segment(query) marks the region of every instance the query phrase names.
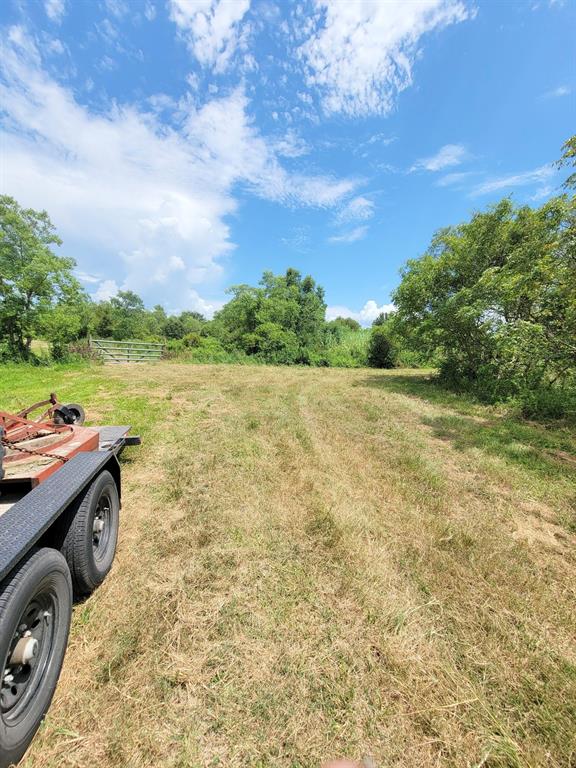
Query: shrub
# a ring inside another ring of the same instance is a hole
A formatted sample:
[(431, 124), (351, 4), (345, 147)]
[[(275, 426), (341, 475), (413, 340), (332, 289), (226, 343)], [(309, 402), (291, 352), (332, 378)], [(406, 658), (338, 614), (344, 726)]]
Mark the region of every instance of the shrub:
[(333, 367), (357, 368), (367, 365), (367, 354), (370, 331), (366, 329), (353, 329), (345, 324), (335, 322), (330, 324), (325, 340), (325, 350), (324, 354), (328, 364)]
[(368, 350), (368, 363), (371, 367), (380, 368), (391, 368), (395, 367), (397, 354), (393, 343), (382, 326), (377, 325), (372, 328)]
[(516, 399), (523, 417), (531, 419), (560, 419), (565, 418), (576, 419), (576, 389), (554, 388), (541, 388), (534, 390), (522, 392)]

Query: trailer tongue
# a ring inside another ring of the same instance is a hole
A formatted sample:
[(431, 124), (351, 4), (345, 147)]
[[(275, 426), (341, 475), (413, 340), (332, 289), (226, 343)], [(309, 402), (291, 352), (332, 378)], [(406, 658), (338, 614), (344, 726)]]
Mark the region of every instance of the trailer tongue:
[[(65, 652), (71, 617), (73, 599), (88, 595), (101, 584), (112, 566), (118, 534), (121, 491), (119, 455), (125, 446), (140, 444), (140, 438), (129, 435), (129, 426), (84, 427), (84, 409), (78, 404), (61, 405), (52, 393), (49, 398), (15, 414), (0, 411), (0, 768), (4, 768), (19, 761), (30, 743), (50, 704), (57, 682)], [(35, 420), (31, 414), (45, 407), (44, 411)]]

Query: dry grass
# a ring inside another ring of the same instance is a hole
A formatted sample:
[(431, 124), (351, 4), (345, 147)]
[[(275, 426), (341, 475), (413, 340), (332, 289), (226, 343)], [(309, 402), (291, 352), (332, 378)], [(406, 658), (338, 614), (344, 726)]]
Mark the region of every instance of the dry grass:
[[(147, 442), (124, 466), (124, 516), (117, 562), (106, 584), (75, 612), (72, 637), (61, 682), (48, 717), (24, 764), (29, 767), (263, 767), (309, 768), (330, 756), (371, 754), (378, 768), (569, 766), (576, 765), (576, 710), (574, 478), (574, 436), (567, 432), (511, 422), (486, 409), (442, 395), (417, 376), (360, 371), (164, 365), (130, 368), (94, 369), (93, 410), (107, 418), (132, 418), (144, 430)], [(69, 372), (60, 386), (70, 390), (83, 374)]]

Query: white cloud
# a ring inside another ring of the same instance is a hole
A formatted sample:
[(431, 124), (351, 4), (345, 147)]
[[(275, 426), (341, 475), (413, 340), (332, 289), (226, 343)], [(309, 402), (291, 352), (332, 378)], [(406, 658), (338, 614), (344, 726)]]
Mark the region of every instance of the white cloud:
[(199, 312), (209, 319), (211, 319), (215, 313), (224, 306), (226, 302), (222, 300), (207, 300), (203, 298), (194, 290), (190, 290), (188, 300), (186, 305), (186, 309)]
[(84, 283), (92, 284), (96, 284), (101, 282), (101, 278), (99, 276), (88, 273), (82, 270), (76, 269), (75, 272), (77, 279)]
[(328, 238), (329, 243), (342, 243), (347, 244), (356, 242), (364, 238), (368, 231), (368, 226), (360, 226), (340, 235), (335, 235)]
[(426, 33), (466, 19), (472, 15), (460, 0), (421, 0), (417, 2), (402, 0), (389, 0), (385, 2), (346, 2), (342, 0), (314, 0), (315, 15), (311, 18), (300, 18), (302, 29), (310, 37), (298, 48), (298, 55), (305, 65), (307, 85), (320, 90), (324, 110), (329, 113), (341, 112), (354, 116), (389, 113), (394, 107), (397, 95), (411, 84), (413, 63), (419, 51), (420, 38)]
[(65, 50), (64, 46), (59, 39), (54, 38), (49, 40), (45, 44), (44, 49), (49, 53), (59, 55), (63, 54)]
[(543, 199), (551, 195), (554, 191), (552, 185), (544, 185), (531, 196), (530, 199), (533, 202), (538, 202)]
[(144, 12), (145, 18), (149, 21), (153, 21), (156, 16), (156, 7), (151, 2), (147, 1), (144, 7)]
[(45, 11), (47, 15), (52, 21), (56, 22), (60, 22), (65, 12), (65, 0), (45, 0), (44, 5)]
[(368, 300), (364, 305), (361, 310), (356, 311), (342, 305), (335, 305), (327, 307), (326, 314), (327, 321), (333, 320), (338, 317), (349, 317), (354, 319), (365, 326), (369, 325), (382, 313), (389, 313), (395, 311), (395, 307), (392, 303), (379, 305), (373, 300)]
[(472, 196), (479, 196), (499, 191), (505, 189), (533, 184), (545, 183), (549, 179), (556, 173), (555, 169), (549, 165), (544, 165), (534, 170), (521, 173), (508, 175), (491, 179), (476, 186), (472, 191)]
[(378, 133), (371, 136), (366, 143), (370, 145), (377, 143), (381, 146), (387, 146), (391, 144), (396, 140), (396, 136), (388, 136), (383, 133)]
[(478, 172), (470, 171), (468, 172), (459, 172), (449, 173), (439, 178), (436, 183), (436, 186), (441, 187), (460, 185), (472, 176), (477, 175)]
[(118, 293), (119, 287), (114, 279), (107, 279), (102, 281), (101, 281), (96, 291), (91, 294), (93, 299), (96, 301), (107, 301)]
[(336, 217), (338, 222), (343, 223), (359, 220), (368, 220), (373, 216), (374, 210), (374, 203), (370, 200), (363, 196), (358, 196), (353, 198), (349, 201), (341, 208)]
[(279, 162), (273, 142), (269, 143), (260, 135), (247, 114), (248, 100), (241, 90), (237, 89), (231, 96), (209, 102), (200, 109), (191, 112), (185, 126), (186, 137), (193, 145), (201, 145), (203, 153), (218, 161), (215, 165), (221, 181), (230, 187), (237, 181), (244, 181), (254, 193), (267, 199), (291, 205), (303, 204), (318, 207), (332, 207), (352, 192), (359, 183), (355, 180), (339, 180), (325, 176), (311, 176), (300, 173), (289, 174)]
[(288, 129), (285, 135), (274, 143), (274, 148), (277, 154), (284, 157), (295, 158), (308, 154), (311, 151), (309, 145), (292, 129)]
[(417, 160), (411, 168), (410, 171), (421, 170), (425, 170), (434, 172), (449, 167), (461, 164), (468, 157), (468, 153), (465, 147), (459, 144), (446, 144), (435, 155)]
[(548, 91), (543, 94), (542, 98), (547, 99), (560, 98), (571, 94), (572, 90), (569, 86), (565, 85), (561, 85), (549, 91)]
[(241, 42), (241, 34), (240, 23), (249, 9), (251, 0), (169, 0), (170, 18), (175, 22), (186, 41), (189, 48), (201, 64), (212, 67), (218, 72), (225, 72), (234, 53)]
[(124, 0), (104, 0), (107, 10), (114, 16), (119, 19), (123, 18), (127, 14), (129, 9), (128, 6)]
[(332, 207), (354, 191), (357, 181), (287, 173), (269, 141), (262, 137), (248, 116), (249, 102), (241, 89), (196, 109), (188, 100), (179, 105), (180, 132), (158, 121), (154, 113), (116, 104), (106, 113), (94, 114), (76, 102), (71, 91), (58, 84), (41, 69), (37, 48), (20, 27), (11, 29), (1, 63), (0, 99), (6, 118), (2, 139), (3, 155), (2, 186), (25, 206), (47, 208), (64, 241), (64, 252), (75, 257), (85, 272), (103, 276), (103, 290), (111, 290), (110, 278), (122, 289), (129, 288), (141, 293), (144, 299), (188, 306), (200, 284), (214, 290), (221, 280), (226, 256), (233, 250), (227, 218), (238, 209), (233, 190), (240, 184), (263, 198), (295, 206)]

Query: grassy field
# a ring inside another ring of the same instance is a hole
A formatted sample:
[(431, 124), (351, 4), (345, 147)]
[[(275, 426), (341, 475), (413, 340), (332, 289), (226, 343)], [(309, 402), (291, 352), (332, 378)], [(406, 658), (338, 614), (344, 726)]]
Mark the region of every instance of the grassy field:
[(146, 442), (125, 455), (123, 520), (116, 565), (102, 588), (75, 610), (71, 640), (61, 681), (47, 719), (24, 764), (27, 768), (101, 768), (316, 767), (327, 757), (372, 755), (377, 768), (576, 766), (576, 436), (568, 427), (529, 424), (440, 391), (419, 372), (159, 364), (152, 366), (0, 370), (0, 404), (15, 407), (55, 390), (63, 400), (82, 401), (94, 423), (132, 423)]

